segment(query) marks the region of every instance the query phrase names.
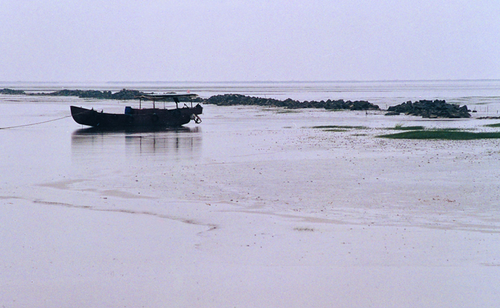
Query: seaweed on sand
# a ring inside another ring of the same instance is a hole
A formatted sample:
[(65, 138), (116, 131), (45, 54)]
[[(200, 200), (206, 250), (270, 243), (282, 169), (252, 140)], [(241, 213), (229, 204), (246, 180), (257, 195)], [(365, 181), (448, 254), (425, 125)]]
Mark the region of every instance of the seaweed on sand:
[(452, 129), (440, 129), (424, 130), (410, 131), (392, 134), (380, 135), (379, 138), (400, 139), (423, 139), (446, 140), (468, 140), (485, 139), (489, 139), (500, 138), (500, 132), (469, 132), (451, 128)]

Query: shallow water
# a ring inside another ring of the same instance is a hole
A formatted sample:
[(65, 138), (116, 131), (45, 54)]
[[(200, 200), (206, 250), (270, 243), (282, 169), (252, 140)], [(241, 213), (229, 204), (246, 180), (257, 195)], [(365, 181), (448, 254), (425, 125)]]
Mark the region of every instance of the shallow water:
[[(200, 90), (204, 95), (230, 92), (309, 99), (333, 95), (345, 99), (369, 98), (390, 103), (417, 97), (459, 100), (478, 110), (473, 119), (431, 120), (407, 116), (387, 117), (380, 112), (305, 110), (234, 106), (230, 107), (205, 106), (202, 125), (191, 124), (182, 129), (150, 132), (91, 132), (68, 118), (70, 104), (123, 112), (123, 102), (32, 96), (0, 96), (1, 128), (55, 120), (41, 124), (0, 130), (0, 178), (2, 273), (0, 302), (13, 306), (103, 305), (160, 306), (167, 300), (174, 306), (301, 306), (311, 302), (317, 306), (345, 306), (426, 307), (429, 301), (443, 307), (498, 303), (500, 212), (500, 140), (450, 141), (424, 141), (390, 140), (375, 138), (397, 125), (495, 130), (482, 126), (500, 120), (477, 120), (479, 115), (494, 115), (498, 104), (498, 82), (379, 83), (195, 84), (190, 91)], [(172, 84), (141, 84), (141, 88), (162, 91)], [(57, 88), (61, 85), (36, 85), (33, 90)], [(329, 125), (338, 127), (331, 130), (314, 127)]]

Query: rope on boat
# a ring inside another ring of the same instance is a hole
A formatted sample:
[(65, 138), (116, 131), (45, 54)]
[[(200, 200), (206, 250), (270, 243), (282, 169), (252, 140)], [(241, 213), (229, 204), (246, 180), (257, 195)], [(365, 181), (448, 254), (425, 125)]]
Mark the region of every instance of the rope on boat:
[(64, 119), (72, 116), (70, 115), (68, 115), (66, 116), (54, 119), (44, 121), (40, 122), (33, 123), (20, 125), (5, 127), (0, 127), (0, 130), (6, 129), (10, 129), (15, 128), (24, 127), (38, 125), (50, 122), (52, 122)]

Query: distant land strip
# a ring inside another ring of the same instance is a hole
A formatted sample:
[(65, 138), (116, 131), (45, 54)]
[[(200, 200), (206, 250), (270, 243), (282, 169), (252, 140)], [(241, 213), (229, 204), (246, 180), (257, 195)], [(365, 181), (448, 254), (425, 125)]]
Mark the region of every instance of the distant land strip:
[[(282, 100), (254, 97), (237, 94), (226, 94), (222, 95), (216, 95), (207, 99), (197, 98), (194, 101), (221, 106), (240, 105), (252, 105), (276, 107), (280, 107), (292, 109), (305, 108), (319, 108), (339, 110), (345, 109), (350, 110), (380, 110), (379, 106), (373, 104), (366, 101), (349, 101), (339, 100), (315, 101), (299, 101), (290, 99)], [(27, 93), (23, 90), (3, 89), (0, 94), (17, 95), (32, 95), (55, 96), (75, 96), (81, 98), (108, 99), (126, 100), (135, 99), (139, 96), (149, 94), (140, 91), (124, 89), (114, 93), (110, 91), (86, 90), (63, 90), (45, 93)]]
[[(197, 98), (192, 101), (221, 106), (246, 105), (252, 105), (272, 107), (280, 107), (289, 109), (310, 108), (318, 108), (330, 110), (380, 110), (379, 106), (363, 100), (351, 101), (340, 100), (300, 101), (291, 99), (281, 100), (276, 99), (255, 97), (238, 94), (225, 94), (212, 96), (207, 99)], [(469, 109), (465, 105), (461, 107), (455, 104), (451, 104), (447, 103), (443, 100), (422, 100), (415, 102), (406, 102), (396, 106), (390, 107), (386, 115), (398, 115), (402, 113), (409, 115), (420, 116), (427, 118), (467, 118), (471, 117)], [(45, 93), (27, 93), (22, 90), (6, 89), (0, 90), (0, 94), (15, 95), (32, 95), (55, 96), (75, 96), (81, 98), (108, 99), (125, 100), (137, 99), (138, 96), (150, 94), (136, 90), (123, 89), (117, 92), (92, 90), (63, 90)]]
[(218, 105), (219, 106), (244, 105), (253, 105), (275, 107), (281, 107), (290, 109), (309, 108), (322, 108), (332, 110), (380, 110), (379, 106), (366, 101), (347, 101), (341, 100), (303, 101), (303, 102), (295, 100), (289, 98), (285, 100), (280, 100), (269, 98), (263, 98), (247, 96), (239, 94), (226, 94), (222, 95), (218, 95), (212, 96), (205, 101), (205, 103)]

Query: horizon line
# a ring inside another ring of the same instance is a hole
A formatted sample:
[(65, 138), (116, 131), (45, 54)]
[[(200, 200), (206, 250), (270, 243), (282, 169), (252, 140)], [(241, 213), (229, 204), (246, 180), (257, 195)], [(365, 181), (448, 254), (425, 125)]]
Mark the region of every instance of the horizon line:
[(225, 81), (221, 80), (217, 81), (185, 80), (181, 81), (180, 80), (146, 81), (145, 80), (139, 81), (23, 81), (19, 80), (15, 81), (0, 81), (0, 83), (26, 83), (53, 84), (55, 83), (60, 84), (69, 83), (73, 84), (80, 83), (101, 83), (105, 84), (134, 83), (317, 83), (326, 82), (336, 83), (334, 82), (343, 83), (351, 82), (356, 83), (369, 82), (367, 83), (380, 82), (438, 82), (461, 81), (500, 81), (500, 78), (492, 78), (494, 79), (485, 78), (481, 79), (393, 79), (371, 80), (264, 80), (242, 81)]

